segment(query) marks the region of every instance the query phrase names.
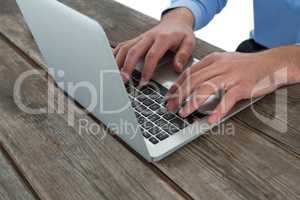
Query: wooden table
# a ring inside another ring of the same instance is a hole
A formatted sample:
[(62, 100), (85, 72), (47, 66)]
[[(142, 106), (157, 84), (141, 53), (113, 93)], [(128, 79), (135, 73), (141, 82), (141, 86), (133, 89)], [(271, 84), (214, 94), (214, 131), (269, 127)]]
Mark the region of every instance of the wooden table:
[[(75, 126), (68, 126), (68, 112), (33, 115), (26, 114), (17, 107), (13, 95), (14, 82), (22, 72), (34, 69), (40, 70), (45, 69), (45, 65), (16, 5), (15, 0), (1, 0), (0, 5), (0, 145), (0, 199), (87, 199), (91, 200), (108, 199), (210, 199), (300, 199), (300, 86), (296, 85), (280, 90), (276, 95), (272, 94), (267, 96), (255, 105), (254, 109), (262, 116), (272, 119), (274, 124), (280, 127), (287, 125), (287, 131), (283, 133), (261, 121), (249, 108), (226, 122), (223, 127), (232, 124), (235, 130), (235, 135), (220, 135), (208, 134), (194, 141), (161, 162), (149, 164), (116, 138), (108, 134), (101, 124), (56, 88), (48, 93), (47, 88), (54, 84), (51, 80), (47, 84), (47, 74), (37, 75), (28, 79), (22, 87), (22, 102), (33, 108), (40, 108), (48, 106), (56, 111), (65, 103), (70, 103), (70, 109), (75, 111)], [(157, 23), (157, 21), (111, 0), (62, 0), (68, 5), (98, 20), (104, 27), (113, 46), (120, 42), (134, 37), (147, 30)], [(198, 59), (212, 52), (222, 50), (199, 40), (195, 55)], [(88, 130), (80, 131), (77, 122), (82, 119), (95, 124), (101, 129), (101, 134), (93, 135)], [(47, 106), (48, 95), (55, 95), (54, 101)], [(276, 105), (280, 105), (281, 112), (275, 111)], [(285, 99), (287, 104), (287, 110), (284, 109)]]

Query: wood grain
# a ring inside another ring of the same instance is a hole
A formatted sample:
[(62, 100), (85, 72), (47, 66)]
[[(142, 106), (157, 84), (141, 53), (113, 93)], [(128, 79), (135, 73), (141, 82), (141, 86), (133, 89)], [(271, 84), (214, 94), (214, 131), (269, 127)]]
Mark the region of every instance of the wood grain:
[[(239, 114), (234, 118), (236, 119), (261, 135), (271, 142), (279, 146), (283, 149), (291, 153), (300, 158), (300, 127), (299, 123), (300, 105), (300, 97), (299, 93), (291, 90), (297, 89), (300, 90), (300, 85), (295, 85), (289, 87), (278, 90), (275, 94), (268, 95), (263, 99), (259, 102), (255, 104), (252, 108), (247, 109)], [(287, 96), (281, 94), (287, 92)], [(255, 112), (257, 114), (252, 114)]]
[[(211, 134), (200, 138), (161, 162), (155, 164), (156, 168), (160, 170), (194, 199), (299, 199), (300, 194), (299, 187), (300, 179), (298, 150), (299, 140), (299, 131), (294, 128), (298, 118), (294, 118), (294, 124), (289, 124), (288, 134), (282, 135), (277, 131), (264, 124), (257, 125), (258, 121), (249, 108), (231, 120), (224, 124), (225, 130), (229, 130), (234, 127), (235, 135), (215, 135)], [(105, 0), (65, 0), (63, 2), (96, 19), (104, 26), (112, 45), (131, 38), (145, 31), (157, 23), (157, 21), (113, 1)], [(10, 40), (42, 66), (44, 65), (41, 58), (19, 13), (12, 3), (7, 3), (7, 13), (0, 16), (0, 31)], [(213, 51), (221, 51), (219, 49), (199, 40), (195, 56), (201, 58)], [(272, 110), (268, 106), (272, 104), (267, 100), (260, 103), (260, 111), (268, 115), (272, 114)], [(290, 100), (294, 96), (298, 97), (296, 89), (288, 94)], [(293, 104), (299, 105), (298, 99), (294, 97)], [(293, 112), (298, 113), (294, 108)]]
[[(0, 140), (4, 147), (41, 199), (148, 199), (183, 199), (180, 195), (168, 184), (114, 139), (102, 128), (88, 117), (85, 112), (78, 109), (72, 101), (68, 101), (62, 92), (56, 89), (49, 93), (47, 82), (44, 78), (45, 73), (28, 78), (22, 85), (21, 99), (25, 105), (36, 109), (49, 106), (56, 112), (44, 114), (28, 114), (22, 111), (16, 104), (13, 95), (13, 90), (16, 79), (24, 72), (32, 69), (26, 62), (4, 43), (0, 41), (0, 133)], [(68, 126), (67, 120), (71, 109), (75, 112), (74, 126)], [(99, 128), (99, 132), (94, 132), (87, 128), (80, 126), (83, 122), (92, 125), (94, 130)], [(68, 112), (57, 113), (58, 106), (68, 105)], [(49, 96), (54, 96), (55, 101), (46, 102)], [(63, 101), (58, 101), (58, 97), (63, 97)]]
[(7, 156), (2, 147), (0, 147), (0, 170), (1, 168), (0, 175), (0, 199), (3, 200), (35, 200), (34, 196), (28, 188), (25, 182), (24, 181), (15, 170), (15, 168), (12, 163)]
[(290, 199), (298, 199), (300, 194), (296, 183), (300, 182), (299, 175), (299, 159), (274, 145), (253, 131), (247, 126), (238, 124), (230, 120), (224, 124), (233, 123), (235, 128), (235, 135), (231, 136), (217, 135), (210, 135), (202, 137), (181, 150), (177, 153), (160, 162), (158, 167), (171, 177), (193, 197), (208, 199), (285, 199), (286, 196)]

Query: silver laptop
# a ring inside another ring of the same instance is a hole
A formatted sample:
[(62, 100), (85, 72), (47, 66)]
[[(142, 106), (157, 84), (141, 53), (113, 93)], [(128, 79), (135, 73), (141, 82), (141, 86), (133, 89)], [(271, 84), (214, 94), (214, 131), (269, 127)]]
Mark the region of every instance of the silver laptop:
[[(184, 120), (175, 113), (167, 112), (164, 106), (164, 96), (169, 88), (179, 75), (172, 71), (171, 63), (172, 56), (165, 56), (160, 63), (153, 79), (148, 86), (141, 88), (136, 87), (140, 78), (142, 63), (137, 65), (130, 82), (124, 85), (107, 38), (101, 26), (95, 21), (55, 0), (17, 0), (18, 4), (54, 79), (67, 94), (83, 106), (101, 121), (119, 137), (148, 161), (157, 161), (165, 157), (184, 145), (210, 130), (212, 126), (208, 125), (206, 113), (214, 108), (221, 98), (219, 94), (212, 95), (199, 110)], [(250, 105), (251, 101), (244, 101), (235, 107), (222, 121)], [(194, 59), (191, 64), (198, 61)]]

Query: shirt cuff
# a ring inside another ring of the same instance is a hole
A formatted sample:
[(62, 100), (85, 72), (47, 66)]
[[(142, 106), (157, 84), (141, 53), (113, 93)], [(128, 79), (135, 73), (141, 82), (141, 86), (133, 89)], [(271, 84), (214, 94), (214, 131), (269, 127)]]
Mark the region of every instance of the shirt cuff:
[(202, 8), (199, 4), (192, 0), (186, 1), (188, 0), (178, 0), (176, 1), (172, 1), (171, 6), (164, 10), (162, 14), (163, 15), (170, 10), (176, 8), (183, 7), (189, 9), (192, 13), (194, 17), (194, 30), (198, 30), (204, 27), (207, 23), (206, 17), (204, 16)]

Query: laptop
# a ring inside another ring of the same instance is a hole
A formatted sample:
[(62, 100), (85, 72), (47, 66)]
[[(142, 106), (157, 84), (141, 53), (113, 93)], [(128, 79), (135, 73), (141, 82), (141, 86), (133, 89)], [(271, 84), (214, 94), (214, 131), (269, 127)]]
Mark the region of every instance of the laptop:
[[(65, 91), (69, 96), (84, 107), (107, 127), (139, 154), (150, 162), (161, 160), (183, 146), (205, 133), (218, 124), (211, 125), (207, 124), (207, 113), (217, 105), (222, 95), (215, 93), (198, 110), (187, 118), (183, 119), (178, 114), (167, 111), (164, 104), (164, 96), (174, 81), (178, 78), (178, 74), (173, 71), (171, 65), (172, 55), (167, 55), (162, 59), (150, 84), (142, 88), (137, 87), (141, 74), (143, 63), (137, 65), (128, 84), (124, 84), (122, 79), (105, 32), (99, 23), (92, 19), (55, 0), (16, 0), (48, 67), (48, 69), (59, 87)], [(241, 101), (220, 123), (249, 106), (255, 101)], [(194, 58), (189, 65), (198, 61)]]

